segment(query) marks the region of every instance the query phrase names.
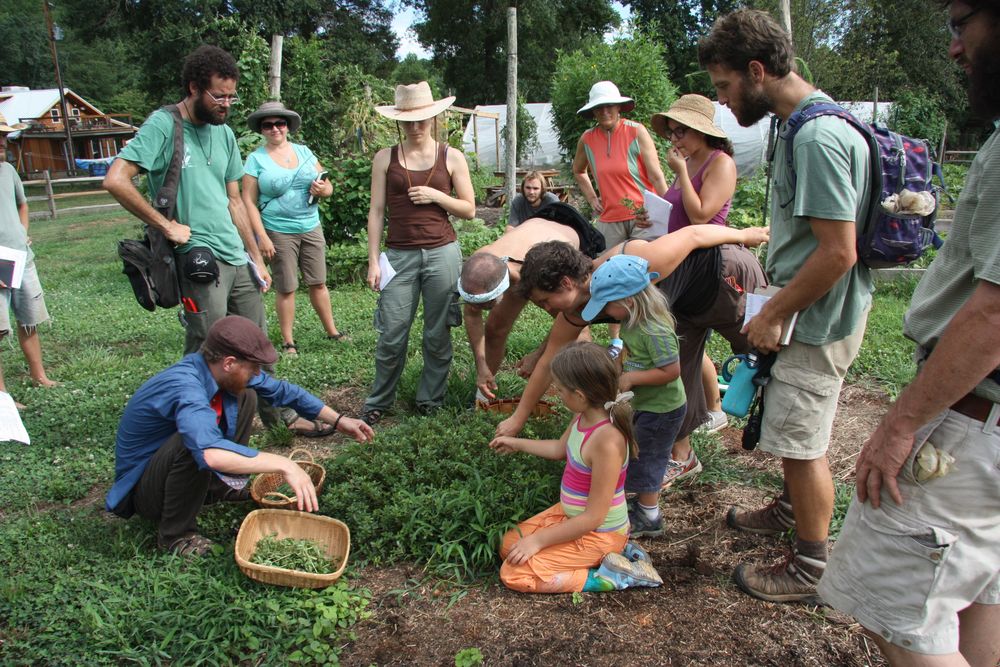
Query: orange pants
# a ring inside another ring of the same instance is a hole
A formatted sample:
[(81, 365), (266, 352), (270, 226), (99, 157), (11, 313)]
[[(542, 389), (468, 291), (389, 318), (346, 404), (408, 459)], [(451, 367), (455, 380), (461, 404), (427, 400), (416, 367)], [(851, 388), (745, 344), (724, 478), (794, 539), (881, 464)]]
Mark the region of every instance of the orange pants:
[(582, 591), (587, 578), (589, 569), (598, 567), (603, 557), (609, 553), (622, 551), (627, 541), (627, 535), (614, 532), (590, 532), (573, 541), (554, 545), (541, 550), (525, 563), (514, 565), (507, 562), (506, 558), (514, 544), (522, 537), (568, 520), (558, 502), (557, 504), (521, 523), (504, 535), (499, 553), (504, 560), (500, 573), (501, 580), (510, 589), (522, 592), (541, 593), (557, 593)]

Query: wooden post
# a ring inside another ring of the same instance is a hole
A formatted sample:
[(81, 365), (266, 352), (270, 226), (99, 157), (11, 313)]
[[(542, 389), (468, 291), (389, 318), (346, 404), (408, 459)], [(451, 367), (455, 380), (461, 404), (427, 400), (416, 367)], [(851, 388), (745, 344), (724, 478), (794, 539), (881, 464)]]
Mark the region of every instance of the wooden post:
[(71, 175), (76, 168), (72, 134), (70, 126), (70, 118), (69, 109), (65, 97), (65, 93), (59, 63), (54, 28), (48, 0), (43, 0), (43, 13), (45, 17), (59, 95), (62, 120), (66, 137), (66, 151), (67, 175)]
[(474, 112), (471, 116), (471, 120), (473, 127), (473, 132), (474, 148), (477, 158), (477, 163), (479, 159), (479, 148), (478, 125), (478, 115)]
[(790, 36), (792, 33), (791, 12), (790, 5), (790, 0), (780, 0), (780, 9), (783, 25)]
[(512, 0), (507, 12), (507, 32), (508, 54), (507, 81), (506, 155), (505, 174), (507, 199), (508, 205), (512, 202), (516, 188), (517, 148), (516, 140), (517, 134), (517, 9)]
[(938, 159), (943, 165), (945, 152), (948, 127), (948, 122), (946, 118), (945, 120), (944, 127), (942, 133), (941, 141), (939, 147), (938, 154)]
[(280, 100), (282, 62), (283, 36), (275, 33), (272, 38), (270, 58), (269, 79), (270, 98), (273, 100)]
[(43, 173), (45, 184), (45, 190), (50, 217), (52, 219), (56, 219), (56, 204), (51, 179), (50, 172), (47, 168)]
[(872, 124), (878, 123), (877, 122), (878, 98), (879, 98), (878, 87), (879, 86), (875, 86), (874, 91), (874, 96), (872, 108)]
[(494, 118), (495, 142), (495, 152), (496, 158), (497, 170), (498, 172), (501, 164), (500, 157), (500, 140), (499, 117), (498, 113), (496, 118)]

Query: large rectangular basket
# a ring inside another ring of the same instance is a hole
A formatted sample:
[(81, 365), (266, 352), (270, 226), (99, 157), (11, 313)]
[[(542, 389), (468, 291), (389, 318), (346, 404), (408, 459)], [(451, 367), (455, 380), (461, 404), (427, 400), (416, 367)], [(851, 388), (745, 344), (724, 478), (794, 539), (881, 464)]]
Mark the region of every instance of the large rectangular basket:
[[(324, 588), (336, 582), (346, 567), (350, 551), (350, 532), (346, 524), (336, 519), (304, 512), (275, 509), (257, 509), (247, 515), (242, 524), (235, 543), (235, 560), (244, 574), (252, 579), (269, 584), (292, 587), (311, 588)], [(328, 574), (314, 574), (283, 568), (261, 565), (250, 562), (259, 541), (270, 534), (276, 534), (278, 538), (310, 539), (319, 544), (330, 559), (339, 559), (340, 565), (335, 572)]]

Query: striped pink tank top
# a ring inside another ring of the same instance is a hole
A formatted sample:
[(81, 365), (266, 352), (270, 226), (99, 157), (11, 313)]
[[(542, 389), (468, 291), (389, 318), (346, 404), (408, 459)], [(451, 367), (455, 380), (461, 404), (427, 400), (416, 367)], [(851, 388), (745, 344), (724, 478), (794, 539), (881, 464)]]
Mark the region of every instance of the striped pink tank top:
[[(580, 429), (580, 414), (572, 425), (567, 442), (567, 460), (561, 483), (560, 502), (565, 515), (571, 518), (580, 514), (586, 509), (591, 483), (592, 469), (585, 464), (582, 455), (582, 449), (594, 431), (605, 424), (609, 424), (611, 420), (605, 419), (586, 429)], [(628, 534), (629, 526), (624, 487), (628, 462), (627, 457), (621, 468), (615, 491), (608, 514), (602, 524), (597, 528), (597, 532), (616, 532)]]

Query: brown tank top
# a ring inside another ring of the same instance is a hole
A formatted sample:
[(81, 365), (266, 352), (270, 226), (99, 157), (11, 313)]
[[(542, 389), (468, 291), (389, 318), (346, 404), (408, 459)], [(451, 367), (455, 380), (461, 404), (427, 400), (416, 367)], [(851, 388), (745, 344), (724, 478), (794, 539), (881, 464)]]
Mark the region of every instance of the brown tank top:
[(425, 248), (429, 249), (443, 246), (456, 240), (456, 234), (448, 218), (447, 212), (437, 204), (414, 205), (407, 194), (410, 185), (417, 186), (425, 185), (450, 195), (452, 191), (452, 181), (447, 168), (447, 144), (439, 144), (435, 163), (431, 169), (420, 171), (406, 170), (398, 160), (399, 145), (392, 147), (390, 161), (387, 171), (388, 234), (386, 243), (388, 247), (402, 249)]

